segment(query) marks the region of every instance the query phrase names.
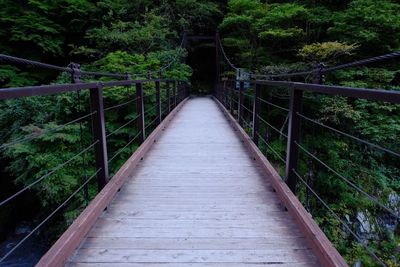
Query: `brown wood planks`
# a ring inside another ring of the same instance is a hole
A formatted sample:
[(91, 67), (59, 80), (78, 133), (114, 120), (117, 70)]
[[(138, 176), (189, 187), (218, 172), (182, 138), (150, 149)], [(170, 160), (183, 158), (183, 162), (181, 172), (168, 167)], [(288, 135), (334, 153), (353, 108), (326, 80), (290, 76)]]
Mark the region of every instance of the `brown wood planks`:
[(213, 100), (209, 98), (195, 98), (189, 100), (173, 120), (162, 136), (143, 157), (143, 159), (129, 175), (128, 180), (90, 231), (74, 255), (67, 263), (71, 266), (182, 266), (305, 266), (319, 266), (318, 262), (302, 232), (282, 205), (270, 182), (266, 180), (258, 163), (248, 153)]

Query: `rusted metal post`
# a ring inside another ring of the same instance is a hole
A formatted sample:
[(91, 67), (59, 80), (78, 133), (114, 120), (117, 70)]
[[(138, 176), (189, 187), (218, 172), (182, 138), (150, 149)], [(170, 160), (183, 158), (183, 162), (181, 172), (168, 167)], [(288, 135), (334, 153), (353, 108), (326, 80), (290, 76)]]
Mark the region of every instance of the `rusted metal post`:
[(244, 97), (243, 93), (244, 89), (244, 81), (240, 81), (239, 93), (238, 116), (238, 121), (241, 126), (243, 122), (242, 118), (243, 114), (243, 105)]
[(295, 89), (292, 90), (290, 101), (289, 113), (288, 136), (287, 148), (286, 167), (286, 172), (287, 183), (292, 192), (296, 194), (297, 177), (294, 171), (296, 171), (298, 166), (299, 153), (299, 149), (298, 145), (300, 142), (301, 118), (299, 115), (301, 112), (302, 105), (303, 91)]
[(173, 102), (174, 108), (176, 107), (177, 103), (177, 91), (176, 93), (177, 89), (177, 81), (174, 81), (173, 84)]
[(230, 112), (233, 113), (233, 108), (234, 102), (233, 104), (234, 92), (234, 88), (233, 84), (237, 81), (236, 80), (232, 80), (230, 84), (231, 85), (230, 88)]
[(181, 97), (181, 101), (185, 98), (186, 94), (186, 86), (184, 82), (181, 83), (181, 89), (182, 87), (181, 91), (182, 89)]
[(92, 115), (92, 128), (94, 139), (96, 143), (94, 147), (95, 153), (96, 170), (99, 170), (97, 174), (98, 189), (101, 190), (107, 183), (109, 179), (108, 161), (107, 146), (106, 141), (104, 112), (103, 93), (102, 85), (99, 84), (96, 88), (90, 89), (90, 102), (91, 112), (95, 114)]
[(258, 145), (259, 137), (258, 135), (259, 131), (259, 124), (260, 118), (259, 120), (260, 110), (260, 105), (261, 89), (259, 85), (255, 84), (255, 92), (253, 108), (253, 131), (252, 135), (254, 143), (257, 145)]
[(170, 108), (170, 81), (167, 81), (166, 84), (166, 97), (167, 99), (166, 98), (167, 111), (169, 115), (171, 109)]
[(184, 82), (181, 82), (181, 97), (180, 102), (185, 98), (186, 94), (186, 86)]
[(161, 91), (160, 80), (159, 80), (155, 82), (156, 89), (156, 93), (157, 111), (158, 124), (160, 124), (162, 120), (162, 115), (161, 98)]
[[(220, 87), (220, 70), (219, 53), (219, 33), (217, 30), (215, 37), (215, 66), (216, 70), (215, 83), (215, 94), (218, 96), (220, 92), (218, 92)], [(220, 100), (221, 102), (221, 99)]]
[(141, 82), (136, 84), (136, 108), (137, 116), (139, 116), (137, 120), (137, 125), (139, 133), (140, 131), (139, 137), (139, 141), (142, 142), (145, 140), (146, 136), (145, 137), (144, 116), (143, 89), (143, 85)]
[(177, 100), (177, 104), (179, 104), (181, 100), (182, 90), (181, 92), (182, 88), (182, 85), (180, 81), (178, 81), (177, 84), (177, 98), (176, 96)]
[(226, 100), (227, 95), (226, 92), (227, 82), (225, 79), (223, 82), (222, 96), (223, 100), (223, 104), (225, 107), (226, 109), (227, 105), (227, 98)]

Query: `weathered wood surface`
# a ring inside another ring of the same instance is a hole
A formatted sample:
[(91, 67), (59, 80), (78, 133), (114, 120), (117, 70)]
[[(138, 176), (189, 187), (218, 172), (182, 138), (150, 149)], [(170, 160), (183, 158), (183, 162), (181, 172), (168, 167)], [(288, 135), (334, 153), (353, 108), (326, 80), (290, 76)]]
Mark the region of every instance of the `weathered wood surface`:
[(98, 220), (68, 263), (69, 266), (146, 266), (150, 267), (217, 266), (302, 266), (320, 266), (304, 236), (280, 203), (270, 184), (260, 172), (260, 168), (250, 156), (213, 100), (209, 98), (195, 98), (188, 101), (133, 173), (104, 213)]

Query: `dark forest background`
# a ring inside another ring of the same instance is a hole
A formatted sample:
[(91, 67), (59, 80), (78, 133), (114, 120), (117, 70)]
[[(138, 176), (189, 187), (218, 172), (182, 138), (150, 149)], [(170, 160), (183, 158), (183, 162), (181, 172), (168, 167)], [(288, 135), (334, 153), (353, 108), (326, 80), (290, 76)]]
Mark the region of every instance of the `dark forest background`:
[[(211, 93), (213, 77), (209, 77), (215, 60), (213, 43), (193, 42), (185, 49), (179, 47), (182, 34), (214, 36), (218, 29), (227, 54), (236, 65), (260, 75), (308, 70), (320, 63), (329, 66), (400, 50), (400, 2), (393, 0), (312, 0), (284, 1), (235, 0), (225, 1), (168, 0), (102, 0), (98, 1), (78, 0), (0, 0), (0, 53), (65, 66), (72, 62), (81, 63), (82, 69), (136, 74), (133, 78), (146, 78), (145, 72), (156, 71), (172, 61), (174, 63), (162, 75), (192, 82), (194, 93)], [(3, 146), (26, 136), (45, 131), (64, 124), (89, 111), (87, 92), (67, 93), (46, 97), (32, 97), (0, 102), (0, 132), (1, 184), (0, 199), (4, 199), (14, 192), (45, 174), (48, 170), (64, 162), (91, 143), (90, 122), (72, 124), (62, 130), (44, 134), (34, 140)], [(303, 186), (299, 188), (299, 197), (327, 235), (350, 264), (360, 261), (365, 266), (377, 265), (361, 244), (367, 245), (389, 266), (399, 266), (399, 228), (397, 219), (305, 155), (301, 154), (300, 172), (327, 203), (362, 239), (357, 241)], [(339, 172), (400, 215), (400, 165), (398, 157), (355, 142), (347, 138), (305, 122), (302, 131), (302, 144)], [(395, 151), (400, 151), (400, 106), (385, 103), (311, 94), (306, 96), (304, 113), (325, 124)], [(21, 222), (34, 225), (73, 192), (87, 176), (93, 174), (93, 155), (89, 153), (60, 170), (30, 190), (13, 203), (0, 207), (0, 239), (6, 239)], [(399, 60), (382, 64), (337, 71), (324, 77), (325, 83), (355, 87), (400, 90)], [(1, 63), (0, 68), (0, 88), (70, 82), (70, 75), (27, 66), (23, 67)], [(58, 216), (43, 233), (43, 239), (51, 244), (82, 210), (96, 193), (95, 182)], [(136, 115), (133, 109), (127, 107), (106, 113), (107, 131), (112, 132)], [(105, 91), (105, 106), (117, 105), (134, 94), (134, 88), (117, 87)], [(284, 157), (287, 141), (264, 124), (261, 131), (271, 146)], [(137, 133), (125, 128), (107, 140), (110, 156)], [(282, 106), (288, 106), (289, 92), (286, 88), (276, 89), (264, 88), (263, 97)], [(281, 111), (265, 107), (264, 114), (273, 125), (284, 132), (287, 126), (287, 114)], [(118, 156), (109, 166), (114, 174), (139, 144), (135, 144)], [(284, 167), (277, 156), (261, 145), (267, 156), (281, 173)], [(148, 109), (155, 105), (155, 96), (151, 96), (145, 102)], [(233, 75), (232, 71), (226, 64), (222, 75)], [(151, 85), (144, 89), (150, 95), (156, 90)], [(146, 120), (151, 121), (155, 115), (155, 109)], [(297, 81), (310, 81), (310, 76)]]

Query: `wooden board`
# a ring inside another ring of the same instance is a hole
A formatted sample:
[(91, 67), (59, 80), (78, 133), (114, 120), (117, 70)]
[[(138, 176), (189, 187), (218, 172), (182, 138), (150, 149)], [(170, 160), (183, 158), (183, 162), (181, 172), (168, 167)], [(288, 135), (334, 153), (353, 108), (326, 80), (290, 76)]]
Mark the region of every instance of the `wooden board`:
[(320, 266), (305, 237), (281, 203), (270, 183), (266, 180), (258, 163), (249, 155), (240, 139), (236, 135), (212, 98), (194, 98), (189, 100), (171, 122), (162, 136), (145, 155), (135, 170), (128, 174), (128, 180), (87, 235), (84, 241), (69, 260), (68, 266), (145, 266), (149, 267), (218, 266), (268, 266), (293, 267)]

